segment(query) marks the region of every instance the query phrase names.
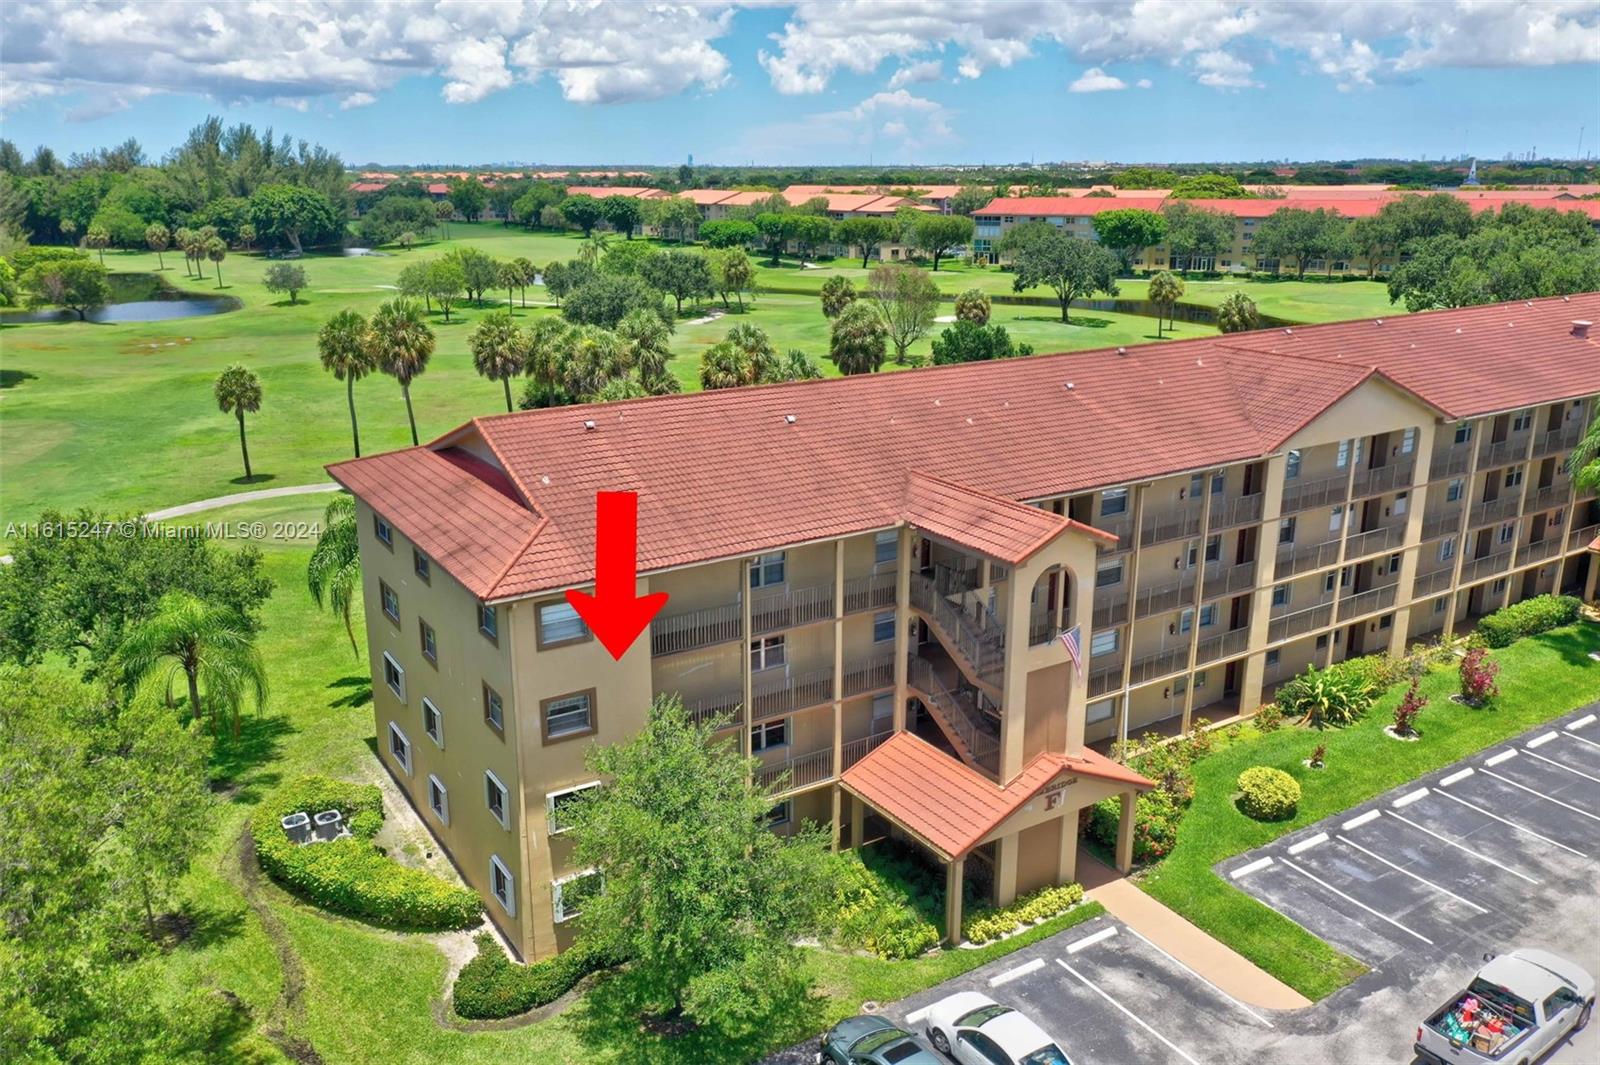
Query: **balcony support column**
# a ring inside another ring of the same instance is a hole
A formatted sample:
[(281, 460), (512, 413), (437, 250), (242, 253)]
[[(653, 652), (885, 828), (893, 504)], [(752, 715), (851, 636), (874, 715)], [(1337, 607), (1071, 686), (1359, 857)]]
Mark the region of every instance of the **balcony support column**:
[[(1187, 681), (1182, 712), (1181, 733), (1187, 735), (1190, 731), (1195, 686), (1193, 676), (1196, 671), (1197, 651), (1201, 629), (1200, 616), (1205, 600), (1204, 589), (1207, 561), (1206, 556), (1210, 531), (1210, 518), (1213, 493), (1209, 490), (1214, 471), (1205, 471), (1203, 475), (1200, 526), (1198, 536), (1197, 574), (1191, 604), (1193, 616), (1187, 652)], [(1218, 565), (1221, 563), (1221, 549), (1219, 541)]]
[(912, 617), (909, 604), (910, 590), (912, 532), (909, 526), (902, 525), (897, 530), (896, 579), (896, 626), (894, 646), (894, 677), (895, 695), (892, 727), (895, 732), (903, 731), (906, 727), (908, 688), (909, 629)]
[(1017, 895), (1017, 873), (1019, 837), (1016, 833), (996, 839), (995, 888), (997, 906), (1002, 907), (1012, 904)]
[(1246, 657), (1240, 687), (1240, 711), (1244, 714), (1261, 703), (1264, 684), (1265, 658), (1264, 648), (1270, 631), (1272, 589), (1274, 584), (1277, 552), (1277, 529), (1281, 514), (1281, 501), (1286, 471), (1286, 454), (1280, 454), (1266, 459), (1264, 472), (1262, 516), (1258, 529), (1256, 565), (1252, 598), (1250, 605), (1249, 646), (1252, 653)]
[(1596, 601), (1597, 585), (1597, 578), (1600, 578), (1600, 552), (1591, 557), (1583, 594), (1584, 602), (1592, 602)]
[(1129, 686), (1134, 655), (1134, 640), (1138, 618), (1137, 599), (1141, 552), (1137, 539), (1142, 522), (1148, 484), (1140, 484), (1134, 490), (1132, 535), (1136, 540), (1128, 553), (1127, 570), (1124, 579), (1128, 589), (1128, 618), (1122, 642), (1124, 648), (1121, 683), (1119, 688), (1117, 733), (1119, 741), (1125, 750), (1128, 741), (1130, 702)]
[(961, 928), (962, 916), (962, 896), (964, 880), (964, 859), (957, 858), (949, 862), (947, 866), (945, 887), (946, 893), (946, 923), (947, 929), (946, 942), (952, 946), (959, 945), (963, 939)]
[(1413, 482), (1408, 488), (1408, 506), (1404, 535), (1400, 548), (1401, 566), (1396, 587), (1394, 618), (1390, 636), (1389, 655), (1396, 657), (1404, 656), (1407, 645), (1421, 541), (1428, 495), (1427, 483), (1429, 464), (1423, 461), (1423, 456), (1431, 456), (1435, 432), (1435, 422), (1428, 421), (1417, 427)]
[(850, 806), (851, 832), (850, 839), (852, 848), (859, 848), (863, 846), (865, 829), (864, 825), (866, 808), (865, 804), (859, 797), (851, 796), (849, 800)]
[(1056, 884), (1060, 885), (1074, 882), (1076, 875), (1076, 859), (1077, 855), (1079, 811), (1074, 810), (1066, 813), (1060, 818), (1060, 835)]
[(750, 577), (753, 559), (745, 559), (741, 566), (740, 602), (741, 606), (741, 629), (740, 648), (742, 684), (741, 733), (737, 748), (746, 755), (751, 754), (751, 741), (750, 737), (752, 722), (753, 678), (751, 665), (750, 642), (752, 631), (752, 596), (750, 592)]
[(1460, 522), (1456, 535), (1456, 547), (1450, 587), (1450, 595), (1445, 618), (1443, 633), (1453, 633), (1460, 603), (1460, 588), (1463, 569), (1466, 564), (1469, 545), (1467, 541), (1478, 473), (1480, 445), (1480, 432), (1489, 422), (1482, 420), (1468, 423), (1472, 430), (1472, 438), (1469, 442), (1468, 467), (1464, 476), (1465, 494), (1462, 502)]
[(1133, 842), (1137, 793), (1131, 790), (1120, 794), (1120, 815), (1115, 857), (1116, 870), (1125, 874), (1131, 872), (1133, 861)]
[[(832, 725), (833, 763), (836, 778), (843, 773), (843, 696), (844, 674), (844, 643), (843, 622), (845, 606), (845, 575), (844, 539), (834, 541), (834, 618), (832, 623), (833, 647)], [(841, 789), (836, 782), (832, 788), (832, 846), (835, 851), (839, 850), (841, 830)]]

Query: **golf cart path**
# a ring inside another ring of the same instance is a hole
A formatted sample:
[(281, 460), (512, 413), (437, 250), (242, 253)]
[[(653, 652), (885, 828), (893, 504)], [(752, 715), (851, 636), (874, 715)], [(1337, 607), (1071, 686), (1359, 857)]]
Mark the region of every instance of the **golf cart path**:
[(160, 510), (148, 512), (145, 516), (147, 520), (158, 521), (172, 519), (219, 508), (262, 500), (334, 492), (340, 490), (340, 484), (330, 481), (315, 484), (278, 487), (237, 493), (200, 500)]

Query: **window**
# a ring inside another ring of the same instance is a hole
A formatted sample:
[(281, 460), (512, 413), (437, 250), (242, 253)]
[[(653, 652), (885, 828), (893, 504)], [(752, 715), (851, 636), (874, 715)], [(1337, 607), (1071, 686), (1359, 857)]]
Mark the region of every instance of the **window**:
[(1520, 466), (1507, 471), (1504, 478), (1504, 487), (1508, 489), (1517, 487), (1523, 483), (1524, 475), (1524, 471)]
[(540, 650), (588, 640), (591, 636), (590, 631), (574, 607), (564, 599), (539, 604), (536, 613), (537, 643)]
[(587, 691), (545, 700), (540, 704), (545, 743), (590, 734), (595, 731), (594, 690)]
[(1271, 649), (1266, 652), (1265, 661), (1265, 666), (1268, 668), (1276, 667), (1280, 663), (1281, 657), (1281, 651), (1278, 649)]
[(388, 652), (383, 652), (383, 671), (385, 683), (398, 698), (403, 702), (405, 701), (405, 672), (396, 661)]
[(1207, 676), (1207, 672), (1199, 672), (1194, 674), (1193, 687), (1198, 691), (1206, 686)]
[(873, 642), (886, 642), (895, 640), (896, 631), (895, 614), (892, 610), (874, 615), (873, 628)]
[(786, 650), (785, 637), (781, 635), (753, 639), (749, 643), (751, 671), (755, 672), (784, 666), (786, 661)]
[(1401, 439), (1400, 450), (1401, 454), (1412, 454), (1415, 450), (1417, 439), (1417, 430), (1414, 428), (1408, 428), (1403, 431)]
[(876, 734), (891, 727), (894, 711), (894, 698), (892, 694), (885, 693), (874, 696), (871, 702), (871, 733)]
[(1328, 645), (1329, 639), (1327, 632), (1317, 636), (1315, 642), (1316, 649), (1321, 650), (1326, 649)]
[(1178, 631), (1181, 635), (1188, 633), (1192, 630), (1194, 617), (1194, 612), (1192, 608), (1186, 608), (1181, 612), (1179, 622)]
[(434, 628), (424, 620), (419, 618), (419, 631), (421, 651), (425, 659), (436, 666), (437, 660), (436, 634)]
[(1113, 698), (1100, 700), (1089, 703), (1086, 709), (1086, 720), (1087, 724), (1093, 724), (1111, 719), (1116, 713), (1116, 700)]
[(422, 701), (422, 719), (425, 733), (439, 746), (443, 747), (442, 731), (443, 729), (442, 714), (436, 705), (425, 696)]
[(1101, 516), (1106, 517), (1123, 514), (1127, 511), (1128, 491), (1125, 487), (1103, 491), (1101, 495)]
[(1350, 451), (1351, 441), (1347, 440), (1341, 440), (1338, 445), (1336, 461), (1336, 468), (1343, 469), (1348, 466), (1350, 458)]
[(1464, 496), (1465, 481), (1460, 478), (1455, 478), (1448, 483), (1446, 498), (1447, 502), (1457, 502)]
[(1339, 569), (1339, 583), (1341, 587), (1349, 587), (1351, 581), (1352, 567), (1346, 566)]
[(428, 778), (428, 803), (430, 808), (443, 824), (449, 824), (448, 792), (446, 788), (436, 776), (430, 774)]
[[(1193, 474), (1191, 479), (1188, 491), (1189, 498), (1198, 498), (1204, 489), (1205, 474)], [(1225, 474), (1221, 472), (1212, 474), (1210, 491), (1214, 494), (1221, 494), (1225, 487)]]
[[(1214, 534), (1206, 539), (1205, 554), (1205, 562), (1211, 562), (1216, 561), (1220, 558), (1221, 534)], [(1187, 548), (1186, 557), (1186, 564), (1190, 569), (1197, 565), (1198, 541), (1190, 541)]]
[(1472, 437), (1473, 429), (1471, 425), (1466, 422), (1459, 422), (1455, 430), (1454, 437), (1454, 443), (1459, 445), (1468, 443)]
[(514, 880), (509, 870), (498, 856), (490, 855), (490, 882), (491, 892), (508, 916), (515, 916)]
[(1296, 524), (1296, 518), (1290, 517), (1280, 520), (1278, 540), (1279, 544), (1293, 544), (1295, 540)]
[(1329, 531), (1332, 533), (1338, 533), (1342, 527), (1344, 512), (1344, 507), (1334, 507), (1330, 514), (1329, 525)]
[(1200, 609), (1200, 625), (1202, 628), (1214, 625), (1216, 621), (1217, 609), (1215, 604), (1205, 604)]
[(749, 583), (751, 588), (770, 587), (783, 584), (785, 580), (786, 553), (781, 552), (759, 556), (751, 564)]
[(484, 681), (482, 689), (484, 720), (490, 727), (503, 736), (504, 732), (504, 714), (502, 696)]
[(1120, 644), (1120, 630), (1114, 629), (1096, 630), (1091, 637), (1091, 658), (1115, 653), (1118, 649)]
[(547, 802), (547, 830), (550, 835), (562, 834), (570, 826), (563, 818), (562, 813), (563, 807), (569, 807), (572, 802), (585, 793), (600, 786), (598, 780), (550, 793), (546, 796)]
[(1509, 543), (1515, 538), (1516, 532), (1516, 522), (1507, 522), (1500, 526), (1498, 532), (1498, 542), (1501, 544)]
[(1506, 590), (1507, 583), (1505, 578), (1499, 578), (1493, 582), (1492, 588), (1493, 594), (1497, 595), (1502, 593)]
[(1531, 428), (1532, 424), (1532, 416), (1531, 412), (1524, 412), (1514, 416), (1511, 428), (1511, 432), (1524, 432)]
[(1112, 561), (1100, 563), (1097, 567), (1096, 576), (1096, 587), (1100, 588), (1114, 586), (1122, 583), (1124, 576), (1124, 563), (1122, 559), (1117, 559)]
[(1552, 526), (1558, 526), (1562, 524), (1563, 520), (1563, 510), (1557, 509), (1549, 514), (1547, 521), (1547, 525)]
[(1407, 513), (1408, 505), (1408, 492), (1399, 492), (1392, 507), (1392, 513), (1396, 516), (1400, 516)]
[(898, 534), (896, 530), (887, 530), (876, 533), (874, 539), (874, 565), (885, 565), (895, 562), (898, 556)]
[(1276, 607), (1286, 606), (1291, 602), (1292, 586), (1289, 584), (1280, 584), (1273, 588), (1272, 593), (1271, 606)]
[(785, 746), (787, 745), (787, 718), (782, 718), (757, 724), (751, 727), (751, 752), (756, 753)]
[(489, 604), (480, 602), (478, 606), (478, 626), (481, 633), (493, 642), (498, 643), (498, 629), (497, 608)]
[(383, 613), (398, 625), (400, 621), (400, 602), (398, 594), (385, 582), (380, 581), (380, 597)]
[(426, 583), (431, 583), (431, 561), (427, 556), (414, 548), (413, 552), (414, 558), (414, 573)]
[(1177, 698), (1182, 696), (1188, 691), (1189, 683), (1189, 679), (1186, 675), (1174, 679), (1172, 683), (1170, 691), (1173, 698)]
[(409, 775), (411, 771), (411, 743), (396, 723), (390, 722), (388, 726), (390, 752), (395, 761)]
[(392, 550), (393, 544), (393, 535), (392, 528), (389, 523), (380, 517), (374, 514), (374, 531), (377, 539)]
[(1435, 600), (1433, 608), (1433, 613), (1444, 613), (1448, 606), (1448, 596), (1442, 597)]
[(1329, 572), (1324, 579), (1324, 589), (1325, 593), (1333, 593), (1336, 583), (1337, 575), (1333, 572)]
[(509, 828), (508, 813), (508, 792), (505, 786), (492, 771), (485, 770), (485, 786), (486, 804), (493, 817), (504, 827)]
[(1378, 627), (1381, 630), (1391, 629), (1393, 624), (1393, 614), (1386, 614), (1379, 618)]
[(1300, 477), (1302, 466), (1302, 452), (1298, 449), (1293, 449), (1287, 452), (1285, 466), (1285, 478), (1291, 480)]
[(786, 800), (777, 804), (768, 811), (765, 818), (767, 828), (773, 828), (783, 826), (790, 823), (792, 816), (792, 801)]
[(553, 881), (553, 901), (555, 922), (561, 923), (579, 916), (586, 900), (594, 897), (602, 889), (603, 881), (597, 870), (587, 870)]

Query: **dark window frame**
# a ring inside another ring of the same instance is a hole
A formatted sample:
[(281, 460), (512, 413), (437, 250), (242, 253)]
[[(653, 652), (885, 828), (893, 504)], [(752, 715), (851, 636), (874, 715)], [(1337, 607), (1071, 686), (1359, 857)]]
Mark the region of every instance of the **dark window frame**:
[[(598, 715), (596, 689), (592, 687), (556, 695), (540, 701), (539, 712), (541, 739), (543, 745), (551, 745), (594, 735), (598, 728)], [(588, 727), (552, 736), (550, 732), (548, 710), (551, 704), (579, 696), (586, 697), (588, 704)]]

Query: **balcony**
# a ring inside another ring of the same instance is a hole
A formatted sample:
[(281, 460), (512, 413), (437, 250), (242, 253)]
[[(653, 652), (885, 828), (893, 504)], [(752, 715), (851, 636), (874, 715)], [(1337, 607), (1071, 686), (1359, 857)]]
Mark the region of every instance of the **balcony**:
[(1564, 506), (1572, 500), (1572, 490), (1570, 481), (1529, 490), (1524, 513), (1538, 513)]
[(1575, 422), (1574, 424), (1543, 433), (1535, 438), (1532, 456), (1537, 457), (1568, 451), (1577, 446), (1583, 435), (1583, 422)]
[(1286, 484), (1282, 498), (1282, 512), (1286, 515), (1302, 510), (1344, 501), (1348, 498), (1348, 481), (1344, 474), (1311, 482)]
[(1241, 654), (1248, 648), (1249, 640), (1248, 626), (1203, 639), (1198, 644), (1196, 661), (1198, 665)]
[(1377, 467), (1369, 468), (1356, 474), (1353, 483), (1353, 495), (1357, 497), (1377, 494), (1411, 486), (1414, 478), (1415, 466), (1414, 460), (1408, 457)]
[(1478, 467), (1481, 470), (1504, 466), (1520, 460), (1526, 455), (1528, 444), (1527, 437), (1519, 435), (1499, 442), (1485, 442), (1480, 449)]
[(1118, 539), (1115, 544), (1101, 543), (1098, 549), (1100, 555), (1121, 554), (1133, 548), (1132, 525), (1132, 515), (1124, 514), (1101, 519), (1093, 524), (1095, 528), (1115, 535)]
[(751, 681), (751, 720), (763, 720), (787, 715), (800, 710), (833, 702), (834, 669), (829, 666), (800, 673), (787, 673), (781, 669), (766, 670), (755, 674)]
[(842, 689), (843, 697), (851, 697), (874, 691), (894, 687), (894, 653), (890, 650), (845, 663)]
[(1345, 555), (1347, 561), (1394, 550), (1404, 542), (1406, 526), (1402, 520), (1391, 525), (1351, 535), (1347, 541)]
[(1460, 526), (1461, 516), (1461, 507), (1458, 502), (1438, 509), (1429, 508), (1424, 520), (1421, 537), (1424, 542), (1457, 532)]
[(829, 781), (833, 776), (833, 747), (823, 749), (781, 760), (762, 767), (756, 774), (757, 783), (763, 787), (777, 787), (777, 794), (788, 794)]
[(1144, 617), (1174, 609), (1181, 605), (1192, 604), (1197, 575), (1194, 570), (1187, 570), (1181, 576), (1147, 588), (1141, 588), (1134, 597), (1138, 616)]
[(1276, 643), (1302, 635), (1325, 627), (1332, 622), (1334, 607), (1330, 601), (1321, 604), (1303, 608), (1273, 620), (1269, 623), (1268, 638), (1269, 643)]
[(725, 719), (720, 728), (737, 727), (742, 724), (742, 716), (740, 712), (742, 704), (742, 691), (733, 690), (721, 693), (699, 696), (683, 696), (683, 704), (692, 721), (697, 724), (703, 724), (718, 718)]
[(1122, 653), (1091, 660), (1088, 682), (1088, 694), (1090, 698), (1095, 698), (1108, 692), (1121, 689), (1124, 660)]
[(1600, 533), (1600, 524), (1591, 524), (1571, 531), (1568, 536), (1567, 551), (1579, 550), (1587, 547)]
[(1454, 576), (1453, 566), (1447, 565), (1445, 567), (1416, 575), (1413, 589), (1413, 598), (1419, 600), (1432, 597), (1448, 590), (1451, 586)]
[(1129, 614), (1129, 593), (1125, 584), (1114, 589), (1096, 589), (1092, 622), (1094, 629), (1106, 628), (1127, 622)]
[(742, 605), (736, 602), (728, 605), (704, 608), (670, 616), (659, 617), (652, 622), (652, 652), (656, 655), (668, 655), (696, 649), (723, 642), (739, 640), (742, 636)]
[(1469, 518), (1469, 528), (1474, 528), (1507, 520), (1515, 516), (1518, 512), (1521, 500), (1516, 494), (1479, 503), (1472, 507)]
[(1442, 450), (1435, 450), (1429, 469), (1430, 480), (1437, 480), (1462, 475), (1470, 468), (1472, 454), (1471, 449), (1462, 445)]
[(1004, 632), (996, 627), (982, 627), (938, 590), (935, 581), (919, 573), (911, 576), (910, 604), (924, 616), (952, 653), (965, 660), (963, 664), (974, 678), (996, 684), (1004, 666)]
[(1206, 570), (1204, 577), (1203, 598), (1210, 599), (1251, 589), (1255, 586), (1256, 570), (1256, 562), (1252, 561), (1225, 567), (1214, 564)]
[(1332, 540), (1321, 543), (1301, 545), (1291, 544), (1279, 544), (1273, 579), (1280, 581), (1292, 576), (1324, 568), (1335, 564), (1340, 557), (1341, 541)]
[(1510, 561), (1512, 552), (1509, 546), (1499, 548), (1494, 552), (1464, 564), (1460, 582), (1463, 586), (1473, 583), (1506, 570)]
[(1260, 521), (1263, 511), (1263, 493), (1258, 493), (1220, 501), (1214, 500), (1210, 516), (1209, 525), (1212, 530), (1234, 527)]
[(1392, 607), (1396, 601), (1397, 587), (1392, 584), (1387, 586), (1366, 591), (1340, 600), (1338, 606), (1338, 618), (1342, 622)]
[(753, 595), (751, 603), (751, 635), (760, 635), (833, 618), (835, 604), (834, 587), (831, 583), (795, 588), (786, 587), (780, 590)]
[(1541, 541), (1525, 544), (1519, 549), (1516, 559), (1516, 566), (1522, 566), (1538, 563), (1561, 554), (1565, 542), (1560, 536), (1556, 535)]
[(1133, 660), (1130, 675), (1130, 684), (1135, 685), (1182, 670), (1187, 667), (1188, 649), (1184, 647), (1172, 648), (1146, 654)]
[(858, 762), (879, 745), (893, 735), (893, 730), (887, 730), (854, 740), (845, 742), (842, 747), (842, 761), (841, 772), (847, 770)]
[(1197, 504), (1144, 517), (1140, 529), (1140, 546), (1147, 546), (1164, 541), (1194, 537), (1199, 534), (1201, 526), (1201, 509)]
[(897, 579), (895, 573), (884, 573), (846, 579), (844, 586), (844, 610), (847, 615), (868, 610), (886, 610), (896, 606)]

